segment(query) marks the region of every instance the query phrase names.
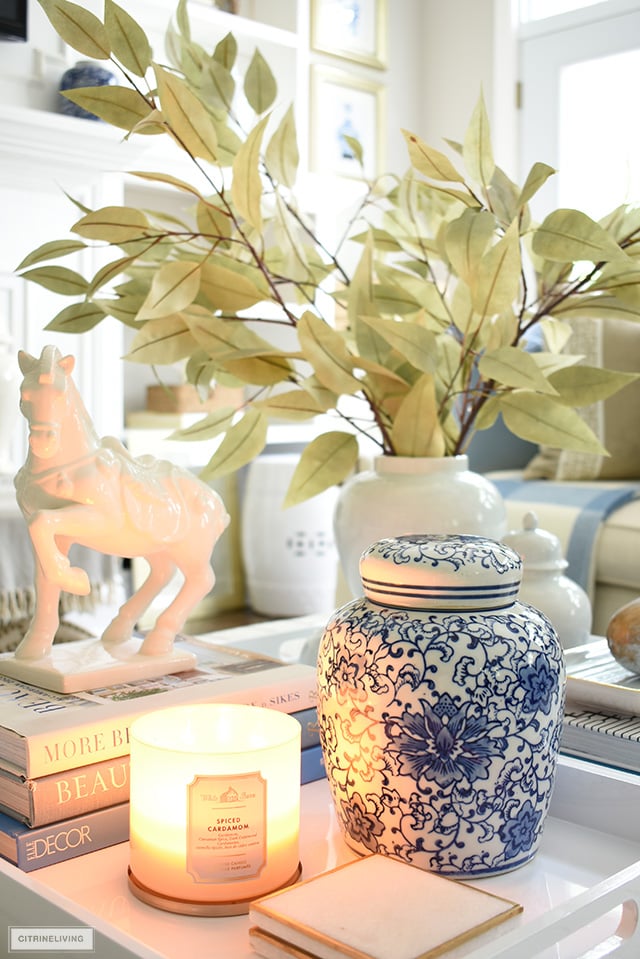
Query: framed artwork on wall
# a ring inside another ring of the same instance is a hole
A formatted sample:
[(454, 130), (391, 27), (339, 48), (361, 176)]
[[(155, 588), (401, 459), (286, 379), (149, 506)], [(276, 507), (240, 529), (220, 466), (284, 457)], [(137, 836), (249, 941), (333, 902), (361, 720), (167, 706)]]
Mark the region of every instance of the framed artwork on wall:
[[(310, 124), (311, 168), (320, 174), (350, 177), (361, 177), (363, 172), (367, 179), (374, 178), (382, 169), (384, 158), (382, 154), (384, 122), (384, 90), (382, 86), (354, 76), (347, 72), (316, 66), (312, 70)], [(358, 155), (354, 140), (361, 146), (362, 167)]]
[(311, 45), (313, 50), (381, 69), (386, 68), (387, 0), (311, 0)]

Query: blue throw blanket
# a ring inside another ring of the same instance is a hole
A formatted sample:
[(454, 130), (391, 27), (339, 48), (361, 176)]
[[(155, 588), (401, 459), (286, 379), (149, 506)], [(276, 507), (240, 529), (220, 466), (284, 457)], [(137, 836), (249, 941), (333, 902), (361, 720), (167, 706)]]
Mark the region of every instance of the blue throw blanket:
[(589, 481), (577, 482), (525, 480), (518, 478), (499, 478), (489, 475), (489, 479), (497, 486), (505, 501), (511, 529), (521, 529), (524, 515), (529, 509), (537, 515), (539, 529), (549, 529), (558, 536), (568, 565), (566, 575), (579, 584), (593, 598), (595, 548), (602, 522), (614, 511), (630, 500), (640, 496), (640, 482)]

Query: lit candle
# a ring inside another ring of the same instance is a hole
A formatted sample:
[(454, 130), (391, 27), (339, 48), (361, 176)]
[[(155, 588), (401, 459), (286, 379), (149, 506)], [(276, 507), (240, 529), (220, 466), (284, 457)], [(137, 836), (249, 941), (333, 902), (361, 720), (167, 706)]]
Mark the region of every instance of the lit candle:
[(140, 899), (170, 911), (189, 914), (226, 915), (247, 912), (251, 901), (295, 880), (299, 874), (300, 771), (300, 723), (288, 714), (252, 706), (214, 703), (171, 708), (150, 713), (132, 722), (130, 733), (130, 887)]

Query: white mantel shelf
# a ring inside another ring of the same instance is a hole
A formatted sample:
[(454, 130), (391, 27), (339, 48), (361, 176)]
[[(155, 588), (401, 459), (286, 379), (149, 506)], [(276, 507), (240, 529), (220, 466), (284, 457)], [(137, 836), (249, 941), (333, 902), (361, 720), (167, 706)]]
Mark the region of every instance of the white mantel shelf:
[(0, 161), (3, 179), (13, 175), (23, 178), (37, 172), (40, 177), (55, 175), (58, 170), (78, 172), (83, 171), (93, 178), (110, 172), (121, 173), (134, 167), (150, 149), (150, 143), (140, 141), (124, 141), (124, 133), (103, 122), (83, 119), (31, 108), (0, 105)]

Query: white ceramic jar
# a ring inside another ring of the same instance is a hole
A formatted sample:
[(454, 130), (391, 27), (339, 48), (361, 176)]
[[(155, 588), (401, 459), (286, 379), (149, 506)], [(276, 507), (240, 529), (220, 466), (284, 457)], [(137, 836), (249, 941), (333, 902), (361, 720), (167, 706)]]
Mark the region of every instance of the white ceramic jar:
[(566, 649), (589, 642), (591, 634), (592, 612), (588, 595), (580, 586), (564, 574), (568, 564), (563, 557), (559, 538), (550, 532), (539, 528), (536, 514), (529, 510), (524, 516), (522, 529), (512, 531), (502, 539), (521, 556), (523, 563), (523, 575), (519, 595), (520, 602), (531, 604), (544, 613), (554, 625), (562, 645)]
[(516, 601), (521, 577), (521, 557), (504, 543), (467, 535), (423, 535), (383, 539), (364, 553), (360, 567), (365, 596), (341, 607), (326, 625), (318, 655), (318, 713), (325, 764), (337, 815), (347, 843), (359, 853), (384, 853), (447, 876), (465, 878), (495, 875), (525, 864), (536, 852), (551, 799), (562, 724), (565, 687), (564, 657), (555, 630), (543, 614)]

